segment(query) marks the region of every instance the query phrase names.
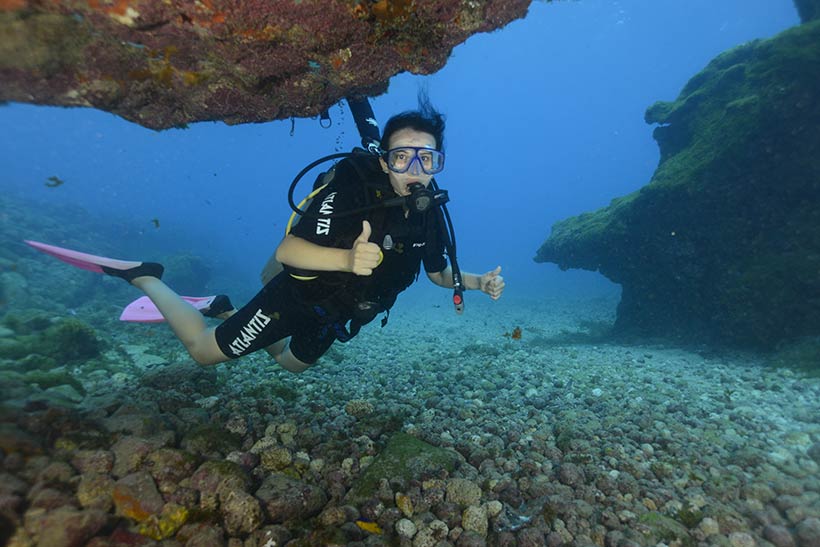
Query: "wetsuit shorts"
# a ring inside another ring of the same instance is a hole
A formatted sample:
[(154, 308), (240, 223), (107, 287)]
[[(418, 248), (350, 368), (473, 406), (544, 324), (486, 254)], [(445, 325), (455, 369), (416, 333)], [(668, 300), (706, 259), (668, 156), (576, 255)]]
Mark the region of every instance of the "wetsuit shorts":
[(253, 299), (217, 327), (215, 333), (217, 343), (221, 351), (230, 358), (237, 358), (264, 348), (286, 337), (291, 337), (290, 350), (295, 357), (304, 363), (312, 364), (329, 349), (336, 338), (335, 332), (332, 327), (322, 323), (317, 314), (296, 295), (288, 275), (282, 272), (269, 281)]

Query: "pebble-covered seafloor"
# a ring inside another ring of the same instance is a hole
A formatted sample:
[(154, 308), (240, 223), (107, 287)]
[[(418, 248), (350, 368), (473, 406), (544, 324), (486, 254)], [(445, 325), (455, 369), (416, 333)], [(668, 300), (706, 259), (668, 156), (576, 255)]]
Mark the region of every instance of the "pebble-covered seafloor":
[[(3, 413), (0, 485), (0, 524), (14, 533), (9, 545), (152, 545), (207, 545), (258, 546), (291, 545), (536, 546), (645, 545), (820, 546), (820, 381), (768, 366), (759, 356), (722, 354), (658, 345), (609, 344), (596, 333), (612, 316), (612, 301), (515, 303), (473, 302), (462, 318), (421, 299), (398, 307), (384, 330), (374, 321), (351, 344), (335, 346), (319, 365), (299, 376), (283, 372), (261, 354), (205, 370), (187, 361), (161, 327), (123, 326), (108, 356), (123, 363), (116, 374), (85, 374), (81, 379), (89, 393), (78, 409), (62, 410), (51, 403), (30, 402), (24, 410)], [(459, 468), (409, 480), (386, 476), (370, 499), (348, 504), (345, 494), (397, 430), (461, 454)], [(520, 326), (521, 339), (509, 336)]]

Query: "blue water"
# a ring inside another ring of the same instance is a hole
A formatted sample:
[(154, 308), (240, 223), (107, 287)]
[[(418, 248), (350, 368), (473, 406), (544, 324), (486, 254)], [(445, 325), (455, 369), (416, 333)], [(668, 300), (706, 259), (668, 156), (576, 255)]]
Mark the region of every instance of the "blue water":
[[(656, 100), (673, 100), (686, 81), (722, 51), (752, 39), (769, 37), (799, 22), (792, 0), (592, 0), (583, 2), (533, 3), (528, 16), (497, 32), (476, 36), (457, 48), (446, 67), (432, 76), (398, 75), (391, 80), (389, 92), (371, 101), (381, 122), (397, 111), (413, 108), (418, 88), (425, 84), (435, 105), (449, 117), (446, 137), (447, 169), (436, 179), (452, 193), (451, 211), (457, 231), (462, 269), (480, 273), (502, 264), (510, 294), (553, 293), (610, 294), (618, 288), (596, 273), (559, 271), (552, 265), (532, 263), (532, 257), (555, 221), (607, 205), (610, 200), (647, 184), (658, 162), (658, 151), (642, 113)], [(117, 218), (132, 225), (132, 243), (143, 243), (148, 255), (157, 240), (202, 254), (215, 268), (228, 263), (254, 292), (258, 271), (280, 239), (289, 212), (285, 197), (288, 184), (301, 167), (316, 157), (355, 146), (359, 141), (351, 117), (341, 105), (331, 108), (332, 128), (321, 129), (317, 120), (297, 120), (293, 137), (289, 121), (231, 127), (220, 123), (196, 123), (186, 130), (151, 131), (104, 112), (13, 104), (0, 109), (0, 185), (39, 200), (81, 204), (96, 218)], [(57, 176), (66, 182), (56, 189), (44, 186), (49, 176)]]

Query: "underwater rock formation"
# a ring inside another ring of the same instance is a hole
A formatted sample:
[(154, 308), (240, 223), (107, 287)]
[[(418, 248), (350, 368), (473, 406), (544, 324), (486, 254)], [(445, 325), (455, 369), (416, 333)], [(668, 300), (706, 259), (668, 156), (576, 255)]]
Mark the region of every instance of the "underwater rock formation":
[(820, 18), (820, 0), (795, 0), (795, 5), (802, 22), (806, 22)]
[(137, 0), (54, 2), (0, 1), (0, 100), (67, 106), (88, 106), (108, 111), (148, 128), (163, 129), (198, 121), (219, 120), (232, 124), (316, 115), (345, 96), (384, 93), (389, 78), (402, 70), (425, 75), (443, 67), (453, 48), (473, 34), (497, 29), (526, 13), (530, 0), (435, 0), (420, 2), (405, 0), (276, 0), (268, 2), (229, 2), (225, 0), (183, 0), (172, 2)]
[(556, 262), (560, 267), (596, 270), (624, 287), (615, 326), (623, 332), (697, 339), (749, 347), (769, 348), (782, 341), (820, 333), (820, 57), (820, 20), (789, 29), (773, 39), (750, 42), (722, 54), (688, 82), (675, 102), (657, 102), (646, 111), (646, 122), (660, 125), (653, 131), (661, 152), (659, 165), (650, 183), (639, 191), (614, 200), (608, 207), (558, 222), (534, 259), (539, 262)]

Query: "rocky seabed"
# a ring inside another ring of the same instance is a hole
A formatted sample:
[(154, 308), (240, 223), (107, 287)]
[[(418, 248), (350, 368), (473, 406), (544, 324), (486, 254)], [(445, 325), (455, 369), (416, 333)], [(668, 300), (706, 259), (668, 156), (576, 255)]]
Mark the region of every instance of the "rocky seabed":
[[(121, 372), (80, 377), (88, 393), (72, 405), (39, 392), (8, 403), (0, 427), (0, 530), (11, 546), (120, 546), (131, 545), (260, 547), (316, 545), (485, 546), (733, 546), (820, 547), (820, 382), (786, 369), (774, 369), (755, 356), (708, 354), (660, 345), (622, 345), (584, 339), (577, 317), (595, 317), (597, 307), (569, 306), (550, 306), (550, 315), (503, 308), (491, 316), (480, 313), (456, 320), (441, 313), (421, 322), (417, 313), (394, 314), (387, 329), (369, 326), (352, 343), (335, 347), (318, 366), (299, 376), (283, 372), (259, 354), (213, 368), (201, 368), (179, 354), (175, 341), (160, 335), (162, 327), (138, 327), (117, 335)], [(382, 477), (357, 500), (349, 496), (390, 439), (400, 431), (458, 455), (453, 470), (431, 467)], [(520, 323), (522, 338), (507, 336)], [(570, 344), (567, 333), (582, 336)]]

